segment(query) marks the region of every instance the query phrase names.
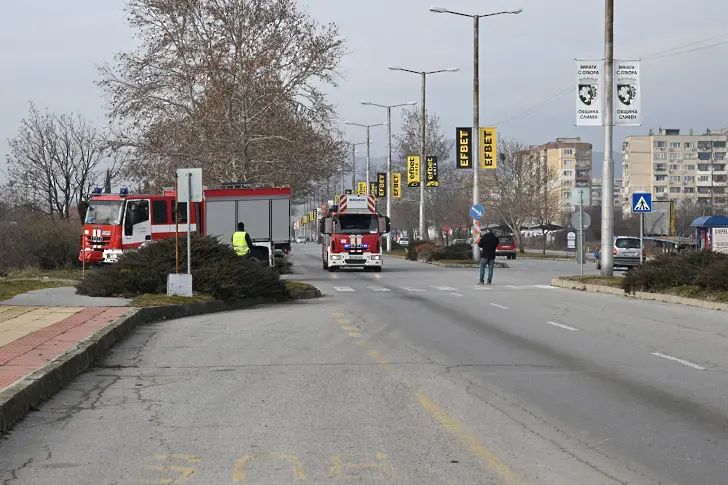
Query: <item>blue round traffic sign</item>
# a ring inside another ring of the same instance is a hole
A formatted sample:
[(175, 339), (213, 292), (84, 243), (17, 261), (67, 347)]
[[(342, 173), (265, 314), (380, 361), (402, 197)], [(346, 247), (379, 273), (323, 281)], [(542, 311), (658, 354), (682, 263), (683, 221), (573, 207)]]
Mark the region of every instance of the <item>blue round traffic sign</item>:
[(478, 204), (474, 204), (470, 209), (470, 214), (472, 218), (477, 219), (481, 219), (484, 215), (484, 208), (483, 206)]

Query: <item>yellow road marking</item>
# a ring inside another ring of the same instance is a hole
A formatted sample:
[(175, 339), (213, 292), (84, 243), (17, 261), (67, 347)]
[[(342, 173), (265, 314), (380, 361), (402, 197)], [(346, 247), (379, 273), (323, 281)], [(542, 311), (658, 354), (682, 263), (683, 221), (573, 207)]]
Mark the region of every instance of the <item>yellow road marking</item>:
[(356, 331), (358, 328), (355, 326), (342, 326), (341, 328), (346, 331)]
[(366, 346), (368, 343), (365, 341), (357, 341), (356, 344), (362, 346)]
[[(173, 478), (160, 479), (151, 481), (147, 481), (147, 483), (153, 483), (161, 485), (165, 485), (181, 483), (190, 479), (196, 475), (196, 469), (188, 466), (181, 466), (165, 464), (165, 465), (145, 467), (151, 470), (163, 472), (173, 472), (179, 475)], [(171, 454), (169, 455), (159, 455), (155, 456), (155, 459), (161, 461), (165, 461), (169, 459), (177, 459), (191, 464), (199, 462), (200, 458), (192, 455), (176, 454)]]
[(510, 485), (523, 485), (527, 483), (514, 472), (483, 443), (475, 436), (460, 422), (446, 413), (438, 404), (427, 396), (421, 391), (416, 391), (415, 396), (423, 409), (434, 418), (436, 422), (455, 438), (468, 446), (473, 454), (482, 459), (487, 468), (499, 476), (503, 483)]
[(346, 324), (350, 323), (350, 320), (345, 318), (336, 318), (337, 322), (341, 324)]
[(360, 333), (354, 332), (350, 332), (347, 334), (351, 337), (357, 338), (361, 338), (362, 336), (362, 334)]
[(291, 464), (294, 480), (299, 481), (306, 480), (306, 475), (304, 467), (302, 463), (298, 457), (293, 455), (288, 455), (281, 453), (257, 453), (244, 456), (235, 462), (234, 467), (233, 482), (240, 483), (245, 481), (246, 477), (246, 466), (249, 461), (256, 458), (267, 457), (286, 460)]
[(357, 455), (351, 454), (340, 454), (331, 456), (330, 458), (332, 465), (329, 470), (334, 479), (351, 481), (364, 479), (361, 475), (368, 472), (375, 475), (368, 478), (383, 478), (383, 476), (377, 472), (381, 472), (392, 468), (388, 461), (388, 456), (384, 453), (375, 453), (375, 462), (368, 462), (370, 454), (366, 454), (357, 458), (360, 460), (368, 460), (364, 462), (350, 462), (350, 460), (357, 457)]
[(376, 350), (369, 350), (368, 353), (371, 358), (379, 364), (386, 370), (390, 369), (389, 368), (389, 362)]

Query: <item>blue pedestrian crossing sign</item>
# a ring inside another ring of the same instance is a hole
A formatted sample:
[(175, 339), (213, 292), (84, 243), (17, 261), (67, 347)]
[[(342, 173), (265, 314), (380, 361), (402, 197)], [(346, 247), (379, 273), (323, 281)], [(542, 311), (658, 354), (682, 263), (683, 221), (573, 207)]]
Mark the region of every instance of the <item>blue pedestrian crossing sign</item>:
[(474, 204), (470, 209), (470, 214), (473, 219), (477, 219), (477, 220), (481, 219), (484, 215), (484, 208), (483, 206), (478, 204)]
[(652, 193), (632, 193), (632, 213), (652, 213)]

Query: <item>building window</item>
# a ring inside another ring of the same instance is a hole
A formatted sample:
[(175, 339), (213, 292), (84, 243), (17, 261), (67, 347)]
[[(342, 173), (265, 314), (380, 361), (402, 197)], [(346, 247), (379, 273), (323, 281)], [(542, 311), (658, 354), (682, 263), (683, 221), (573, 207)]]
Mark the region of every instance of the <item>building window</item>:
[(725, 160), (726, 156), (726, 153), (724, 152), (718, 152), (714, 154), (714, 159), (717, 160)]
[(574, 150), (572, 149), (564, 149), (563, 153), (565, 154), (563, 155), (572, 155), (574, 154)]
[(665, 171), (667, 166), (666, 164), (654, 164), (654, 171)]
[(714, 175), (713, 178), (714, 182), (725, 183), (726, 181), (726, 175)]
[(698, 150), (708, 151), (711, 150), (712, 145), (712, 141), (699, 141), (698, 140), (697, 145)]
[(681, 144), (680, 142), (671, 142), (669, 147), (673, 149), (680, 148)]
[(670, 159), (675, 160), (679, 160), (683, 157), (681, 157), (681, 153), (673, 152), (671, 153), (670, 154)]
[(695, 187), (684, 187), (684, 193), (695, 193)]
[(566, 159), (565, 161), (564, 159), (564, 166), (573, 166), (574, 164), (574, 160), (570, 159)]
[(656, 147), (659, 148), (665, 148), (666, 144), (666, 142), (664, 141), (657, 141), (655, 144)]
[(655, 158), (658, 159), (666, 159), (667, 155), (667, 154), (663, 152), (659, 152), (655, 154)]
[(711, 152), (699, 152), (698, 155), (698, 159), (704, 161), (711, 160)]
[(665, 192), (665, 187), (655, 187), (655, 192), (658, 194), (664, 194)]
[(563, 173), (563, 174), (565, 177), (569, 177), (573, 176), (573, 171), (571, 170), (565, 170)]
[(697, 159), (698, 156), (697, 153), (693, 152), (689, 152), (685, 153), (683, 158), (686, 159)]
[(692, 148), (694, 145), (694, 143), (690, 142), (685, 142), (684, 144), (684, 148), (689, 149), (687, 148)]
[(670, 176), (670, 182), (680, 182), (681, 178), (681, 176), (677, 175), (679, 176)]
[(710, 187), (698, 187), (698, 193), (701, 194), (710, 194)]
[(700, 171), (710, 171), (710, 165), (706, 164), (698, 164), (697, 168), (699, 172)]
[(714, 164), (713, 166), (713, 170), (716, 171), (725, 171), (725, 164)]
[(655, 178), (656, 181), (666, 181), (667, 179), (667, 175), (656, 175)]
[(700, 175), (702, 176), (698, 176), (698, 182), (708, 182), (709, 180), (709, 176), (707, 175)]
[(684, 182), (690, 182), (690, 183), (694, 182), (695, 178), (694, 176), (684, 176)]
[(690, 171), (695, 170), (696, 166), (691, 164), (692, 165), (686, 165), (685, 164), (684, 169)]
[(670, 189), (670, 193), (680, 193), (681, 191), (681, 187), (671, 187)]
[(712, 144), (713, 148), (726, 148), (726, 141), (713, 141)]
[(679, 170), (680, 166), (679, 165), (673, 164), (674, 165), (670, 165), (670, 170)]

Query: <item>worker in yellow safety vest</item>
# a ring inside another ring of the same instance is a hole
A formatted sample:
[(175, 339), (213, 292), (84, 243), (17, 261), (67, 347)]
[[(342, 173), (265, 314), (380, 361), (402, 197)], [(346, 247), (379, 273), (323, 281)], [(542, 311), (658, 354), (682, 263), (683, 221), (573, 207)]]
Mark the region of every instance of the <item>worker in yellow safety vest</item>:
[(249, 234), (244, 230), (244, 223), (240, 221), (237, 225), (237, 231), (233, 233), (232, 242), (233, 248), (237, 255), (245, 257), (249, 256), (252, 245), (252, 241)]

